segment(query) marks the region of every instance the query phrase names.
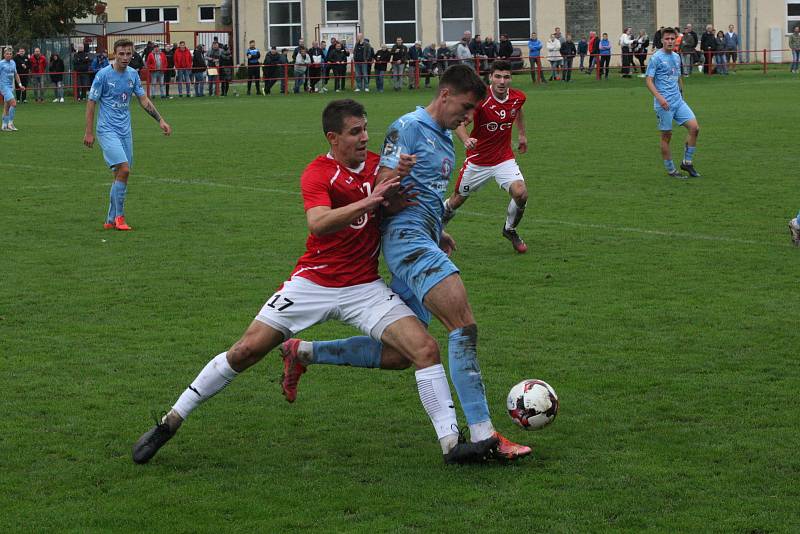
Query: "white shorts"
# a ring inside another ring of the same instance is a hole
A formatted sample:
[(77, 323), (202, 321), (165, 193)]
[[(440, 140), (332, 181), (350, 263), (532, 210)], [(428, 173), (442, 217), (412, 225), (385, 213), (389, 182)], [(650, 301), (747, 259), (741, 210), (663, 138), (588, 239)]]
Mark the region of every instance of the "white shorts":
[(282, 332), (287, 339), (305, 329), (328, 320), (340, 320), (353, 326), (379, 341), (385, 328), (390, 324), (406, 316), (417, 316), (381, 279), (370, 283), (346, 287), (329, 287), (321, 286), (301, 276), (294, 276), (269, 298), (256, 317), (256, 319)]
[(507, 192), (514, 181), (525, 181), (514, 158), (493, 166), (478, 166), (466, 160), (460, 172), (456, 187), (458, 194), (465, 197), (478, 190), (488, 181), (493, 177), (500, 187)]

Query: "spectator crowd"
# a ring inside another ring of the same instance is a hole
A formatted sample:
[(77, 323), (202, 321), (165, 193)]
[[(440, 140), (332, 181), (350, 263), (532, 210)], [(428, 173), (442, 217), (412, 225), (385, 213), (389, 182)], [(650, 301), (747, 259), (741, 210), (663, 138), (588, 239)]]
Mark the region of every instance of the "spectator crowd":
[[(612, 56), (620, 56), (620, 77), (644, 76), (648, 54), (661, 48), (662, 26), (650, 37), (644, 28), (637, 33), (630, 26), (613, 42), (605, 32), (593, 31), (575, 38), (556, 27), (543, 43), (534, 31), (528, 41), (526, 56), (502, 33), (498, 41), (466, 31), (455, 45), (416, 42), (407, 44), (398, 36), (393, 43), (374, 45), (360, 32), (351, 45), (332, 37), (329, 41), (313, 41), (308, 47), (302, 38), (293, 49), (272, 47), (263, 54), (254, 41), (248, 43), (243, 64), (235, 65), (231, 48), (214, 37), (209, 48), (200, 43), (190, 50), (184, 41), (163, 47), (150, 40), (141, 52), (135, 51), (130, 66), (139, 71), (151, 95), (163, 98), (217, 96), (227, 97), (233, 79), (246, 79), (247, 94), (271, 94), (277, 84), (279, 93), (294, 92), (326, 93), (331, 83), (334, 92), (345, 91), (347, 80), (352, 80), (355, 92), (413, 89), (431, 86), (431, 78), (439, 77), (451, 63), (464, 63), (487, 77), (492, 62), (496, 59), (509, 60), (516, 71), (528, 67), (533, 83), (570, 82), (575, 71), (608, 79)], [(29, 90), (35, 103), (45, 103), (45, 87), (52, 87), (54, 103), (64, 103), (65, 86), (75, 85), (77, 101), (84, 101), (95, 74), (110, 63), (106, 51), (101, 49), (91, 54), (88, 44), (80, 44), (66, 59), (53, 52), (48, 59), (37, 47), (28, 55), (25, 48), (19, 48), (13, 59), (25, 90), (16, 89), (17, 102), (26, 103)], [(710, 23), (699, 36), (690, 23), (677, 35), (676, 50), (681, 56), (683, 77), (691, 76), (695, 66), (701, 73), (726, 75), (735, 71), (741, 44), (733, 24), (726, 31), (716, 30)], [(791, 73), (797, 74), (800, 67), (800, 25), (789, 35), (788, 46), (792, 53)], [(67, 71), (67, 60), (72, 72)]]

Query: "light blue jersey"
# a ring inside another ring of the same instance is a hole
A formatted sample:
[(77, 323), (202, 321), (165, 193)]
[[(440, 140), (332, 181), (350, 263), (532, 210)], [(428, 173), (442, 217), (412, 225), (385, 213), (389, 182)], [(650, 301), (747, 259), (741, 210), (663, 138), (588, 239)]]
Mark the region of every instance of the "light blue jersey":
[(116, 71), (113, 66), (107, 66), (100, 70), (96, 75), (91, 87), (88, 98), (99, 103), (99, 114), (97, 124), (97, 131), (98, 137), (109, 134), (125, 137), (131, 137), (130, 114), (130, 100), (133, 94), (138, 97), (146, 95), (138, 74), (133, 68), (129, 67), (122, 73)]
[(16, 63), (12, 60), (0, 60), (0, 89), (14, 89), (16, 70)]
[(411, 186), (418, 195), (415, 199), (418, 204), (406, 208), (397, 214), (386, 218), (382, 224), (382, 238), (384, 257), (393, 277), (391, 287), (417, 314), (424, 323), (430, 322), (430, 312), (421, 305), (428, 291), (445, 278), (459, 271), (438, 245), (442, 229), (442, 220), (445, 196), (455, 160), (455, 155), (451, 131), (440, 126), (423, 107), (418, 107), (415, 111), (402, 116), (390, 126), (384, 145), (381, 161), (382, 166), (396, 169), (401, 154), (416, 155), (416, 163), (410, 174), (401, 181), (404, 186)]
[(411, 185), (418, 194), (416, 201), (418, 205), (406, 208), (386, 221), (389, 225), (419, 228), (423, 225), (425, 231), (438, 242), (438, 238), (441, 232), (445, 196), (455, 161), (455, 154), (451, 130), (441, 127), (424, 108), (418, 106), (415, 111), (400, 117), (389, 128), (384, 144), (380, 165), (390, 168), (397, 168), (401, 154), (409, 154), (416, 155), (416, 164), (409, 175), (401, 181), (404, 186)]
[(16, 71), (16, 63), (12, 60), (4, 60), (0, 60), (0, 92), (5, 100), (13, 100), (14, 98), (15, 79)]
[[(664, 97), (671, 108), (677, 108), (683, 100), (679, 84), (679, 80), (681, 76), (681, 60), (679, 54), (672, 52), (666, 52), (662, 49), (652, 55), (645, 74), (652, 79), (656, 89)], [(654, 97), (654, 109), (658, 110), (660, 106)]]

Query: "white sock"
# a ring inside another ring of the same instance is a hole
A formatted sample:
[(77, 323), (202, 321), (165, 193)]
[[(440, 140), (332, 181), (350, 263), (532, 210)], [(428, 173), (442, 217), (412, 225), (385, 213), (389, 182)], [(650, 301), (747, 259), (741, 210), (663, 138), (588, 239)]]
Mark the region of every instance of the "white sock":
[(191, 384), (181, 395), (172, 409), (184, 420), (188, 417), (190, 413), (202, 403), (226, 387), (238, 374), (230, 366), (227, 361), (227, 352), (218, 355), (207, 364)]
[(515, 229), (519, 223), (524, 213), (525, 206), (519, 207), (514, 199), (512, 198), (508, 206), (507, 211), (507, 216), (505, 228), (508, 229)]
[(308, 341), (301, 341), (298, 346), (298, 358), (302, 364), (306, 366), (310, 365), (313, 361), (313, 343)]
[(447, 453), (457, 442), (457, 420), (448, 380), (444, 368), (441, 363), (423, 369), (417, 370), (415, 374), (419, 393), (421, 401), (432, 422), (438, 438), (442, 447), (443, 453)]
[(493, 436), (495, 432), (495, 430), (491, 421), (485, 421), (469, 425), (471, 441), (476, 442), (482, 441)]

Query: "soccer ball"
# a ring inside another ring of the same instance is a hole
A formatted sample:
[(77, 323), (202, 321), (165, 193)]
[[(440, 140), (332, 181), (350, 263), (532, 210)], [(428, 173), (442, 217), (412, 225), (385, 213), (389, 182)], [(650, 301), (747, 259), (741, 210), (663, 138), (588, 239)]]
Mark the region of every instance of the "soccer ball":
[(509, 414), (513, 421), (526, 430), (537, 430), (543, 428), (554, 420), (558, 412), (559, 406), (558, 396), (553, 388), (544, 381), (536, 379), (529, 379), (516, 384), (511, 390), (507, 398), (507, 406)]

